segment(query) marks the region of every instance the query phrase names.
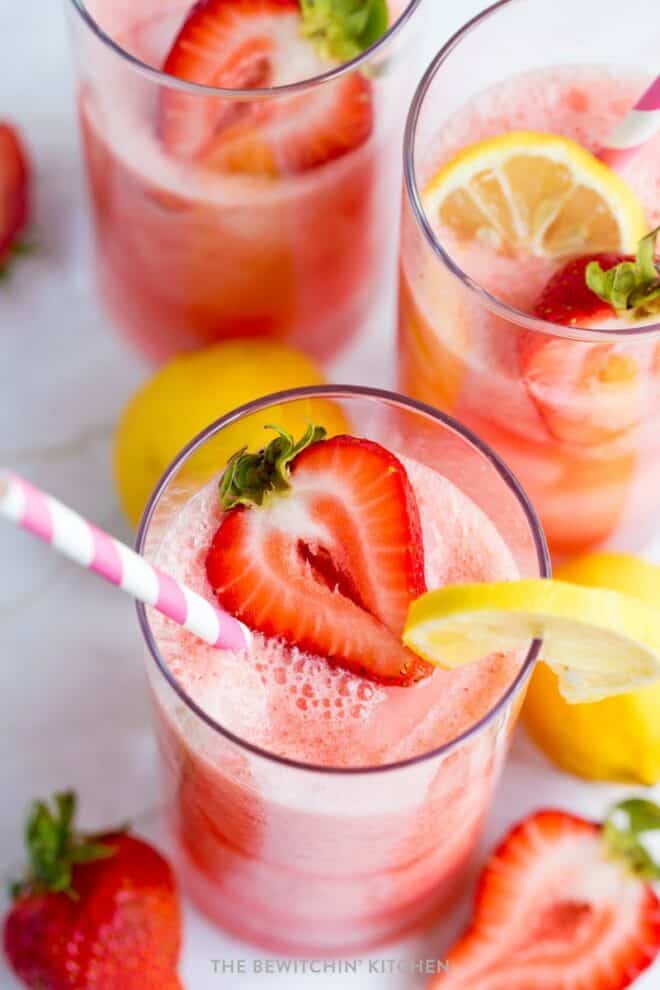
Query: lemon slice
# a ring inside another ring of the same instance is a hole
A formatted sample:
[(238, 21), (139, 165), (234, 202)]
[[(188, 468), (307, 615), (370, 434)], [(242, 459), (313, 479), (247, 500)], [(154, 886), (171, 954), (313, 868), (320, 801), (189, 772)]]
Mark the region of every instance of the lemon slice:
[(434, 228), (448, 228), (463, 240), (478, 240), (503, 253), (522, 252), (548, 258), (557, 258), (603, 251), (633, 253), (646, 230), (644, 211), (635, 193), (620, 176), (577, 143), (569, 139), (551, 134), (522, 131), (506, 133), (468, 147), (442, 169), (428, 184), (423, 194), (424, 208)]
[(403, 639), (409, 648), (434, 665), (451, 669), (483, 658), (489, 654), (514, 651), (526, 647), (534, 638), (543, 639), (542, 657), (558, 676), (560, 693), (570, 703), (591, 702), (634, 690), (660, 679), (660, 614), (657, 609), (629, 595), (613, 591), (583, 587), (560, 581), (538, 579), (488, 584), (450, 586), (425, 594), (411, 605)]

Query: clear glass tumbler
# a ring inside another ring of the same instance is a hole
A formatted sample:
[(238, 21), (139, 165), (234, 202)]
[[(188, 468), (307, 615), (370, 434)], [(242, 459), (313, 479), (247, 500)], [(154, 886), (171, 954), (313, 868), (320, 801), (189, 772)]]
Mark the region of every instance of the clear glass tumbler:
[[(452, 413), (492, 445), (520, 478), (541, 518), (552, 552), (563, 557), (607, 544), (632, 549), (647, 541), (657, 523), (657, 494), (660, 487), (660, 434), (656, 426), (660, 405), (660, 324), (602, 330), (558, 326), (532, 315), (540, 292), (561, 261), (505, 253), (476, 238), (461, 243), (424, 210), (424, 191), (432, 177), (467, 145), (511, 131), (542, 131), (567, 135), (595, 152), (656, 75), (660, 14), (644, 0), (631, 0), (625, 16), (646, 29), (623, 39), (616, 0), (504, 0), (468, 23), (437, 55), (420, 85), (411, 108), (405, 141), (405, 174), (400, 293), (400, 386), (404, 392)], [(660, 223), (660, 136), (651, 140), (623, 174), (645, 207), (649, 231)]]
[[(297, 956), (347, 954), (393, 938), (428, 921), (449, 903), (477, 841), (540, 644), (534, 643), (517, 658), (505, 687), (485, 705), (484, 716), (442, 747), (399, 763), (352, 768), (296, 762), (260, 748), (213, 719), (183, 688), (166, 664), (152, 616), (141, 605), (137, 609), (147, 648), (147, 663), (169, 810), (182, 882), (200, 908), (220, 927), (271, 950)], [(485, 512), (505, 542), (522, 576), (547, 576), (549, 564), (543, 535), (530, 503), (509, 471), (485, 445), (454, 421), (421, 404), (390, 393), (370, 389), (331, 386), (285, 392), (245, 406), (211, 426), (180, 454), (154, 493), (140, 529), (137, 549), (152, 560), (183, 508), (224, 465), (228, 455), (259, 424), (305, 422), (321, 402), (332, 404), (350, 424), (353, 433), (381, 443), (443, 474)], [(319, 733), (325, 724), (319, 709)]]
[[(391, 0), (391, 28), (377, 43), (353, 61), (313, 79), (274, 88), (223, 89), (193, 84), (161, 71), (166, 56), (191, 6), (191, 0), (71, 0), (68, 6), (79, 73), (78, 102), (94, 224), (97, 277), (101, 297), (118, 328), (149, 357), (160, 362), (174, 353), (230, 337), (271, 337), (297, 345), (323, 361), (330, 358), (365, 324), (395, 268), (398, 217), (395, 212), (401, 174), (399, 151), (406, 111), (416, 79), (415, 47), (424, 19), (424, 0)], [(354, 122), (334, 120), (339, 111), (349, 114), (348, 99), (360, 102), (360, 137), (347, 138), (345, 153), (301, 170), (277, 159), (267, 163), (248, 140), (223, 152), (181, 140), (171, 122), (175, 114), (186, 120), (212, 119), (227, 129), (252, 121), (256, 127), (294, 128), (316, 156), (324, 142), (319, 120), (349, 132)]]

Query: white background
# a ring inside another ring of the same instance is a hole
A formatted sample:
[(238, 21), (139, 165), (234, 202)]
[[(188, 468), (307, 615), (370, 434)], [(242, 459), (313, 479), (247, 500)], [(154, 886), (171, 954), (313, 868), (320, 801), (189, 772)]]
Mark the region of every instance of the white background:
[[(89, 279), (86, 218), (76, 130), (70, 54), (61, 5), (51, 0), (4, 0), (0, 5), (0, 35), (3, 51), (0, 69), (0, 117), (15, 118), (27, 135), (36, 170), (35, 256), (20, 263), (0, 292), (0, 461), (27, 475), (122, 538), (129, 539), (114, 496), (109, 467), (109, 442), (118, 411), (148, 369), (118, 342), (98, 308)], [(21, 863), (21, 823), (29, 800), (72, 785), (83, 795), (83, 823), (91, 828), (132, 818), (147, 835), (160, 839), (155, 756), (143, 679), (141, 647), (132, 604), (28, 538), (3, 526), (0, 530), (0, 877), (3, 889)], [(520, 731), (504, 776), (482, 849), (483, 853), (513, 820), (548, 802), (598, 818), (614, 799), (629, 793), (625, 788), (583, 784), (552, 769)], [(209, 990), (222, 986), (245, 990), (261, 987), (406, 990), (421, 985), (420, 980), (403, 976), (239, 976), (213, 975), (210, 959), (253, 959), (253, 952), (218, 933), (186, 906), (185, 949), (181, 972), (187, 990)], [(335, 380), (384, 384), (389, 362), (378, 342), (392, 322), (385, 314), (369, 338), (336, 369)], [(431, 958), (440, 955), (468, 914), (469, 891), (452, 922), (420, 943), (408, 943), (378, 952), (382, 957)], [(438, 48), (455, 28), (480, 8), (478, 0), (426, 0), (436, 9), (432, 48)], [(635, 985), (648, 990), (660, 980), (658, 967)], [(16, 985), (0, 961), (0, 988), (8, 990)], [(420, 52), (420, 73), (428, 58)]]

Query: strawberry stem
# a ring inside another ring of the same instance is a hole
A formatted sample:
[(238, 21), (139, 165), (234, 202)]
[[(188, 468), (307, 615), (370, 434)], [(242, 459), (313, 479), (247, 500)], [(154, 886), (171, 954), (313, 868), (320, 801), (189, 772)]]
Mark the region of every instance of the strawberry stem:
[(26, 828), (26, 842), (29, 858), (29, 867), (26, 877), (20, 882), (12, 886), (11, 895), (16, 898), (30, 894), (50, 892), (63, 893), (75, 899), (77, 895), (72, 885), (73, 866), (113, 856), (114, 849), (91, 836), (82, 835), (73, 829), (77, 802), (75, 793), (67, 792), (54, 795), (53, 807), (42, 801), (35, 802), (30, 813)]
[(243, 448), (231, 457), (220, 481), (220, 498), (223, 509), (229, 510), (239, 505), (250, 507), (263, 505), (274, 495), (282, 495), (290, 490), (290, 465), (297, 455), (310, 446), (326, 438), (326, 428), (310, 425), (304, 436), (296, 443), (291, 435), (278, 426), (265, 426), (279, 435), (257, 454), (247, 453), (247, 448)]
[(615, 858), (625, 860), (631, 872), (641, 879), (652, 882), (660, 880), (660, 859), (645, 840), (651, 833), (660, 832), (660, 806), (650, 801), (642, 799), (631, 799), (614, 807), (609, 814), (604, 825), (604, 838), (609, 854)]
[(13, 262), (20, 257), (32, 255), (37, 250), (36, 245), (30, 241), (16, 241), (9, 249), (6, 255), (0, 263), (0, 281), (6, 281), (9, 277)]
[(302, 33), (316, 48), (322, 58), (328, 61), (348, 62), (356, 57), (376, 42), (386, 32), (389, 22), (387, 0), (300, 0), (302, 19)]
[(597, 261), (590, 262), (586, 270), (586, 279), (589, 289), (610, 305), (619, 313), (630, 316), (634, 321), (660, 312), (660, 268), (656, 265), (655, 254), (656, 241), (660, 231), (660, 226), (642, 239), (639, 243), (636, 262), (625, 261), (606, 271)]

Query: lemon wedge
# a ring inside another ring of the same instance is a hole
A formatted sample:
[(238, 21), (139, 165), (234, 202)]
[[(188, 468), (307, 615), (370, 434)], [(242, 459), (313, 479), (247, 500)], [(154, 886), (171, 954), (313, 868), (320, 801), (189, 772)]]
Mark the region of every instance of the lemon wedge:
[(521, 131), (507, 133), (477, 143), (465, 149), (451, 161), (428, 183), (423, 194), (423, 205), (433, 228), (448, 228), (462, 240), (477, 240), (503, 253), (525, 253), (547, 258), (557, 258), (603, 251), (633, 253), (647, 226), (643, 209), (635, 193), (620, 176), (575, 141), (552, 134)]
[(584, 587), (557, 580), (533, 579), (489, 584), (450, 586), (426, 594), (415, 601), (410, 608), (403, 638), (409, 648), (432, 664), (449, 669), (477, 661), (491, 654), (514, 651), (528, 646), (533, 639), (543, 639), (542, 655), (544, 662), (557, 674), (560, 693), (570, 703), (592, 702), (640, 688), (660, 679), (660, 612), (635, 597), (620, 592)]

